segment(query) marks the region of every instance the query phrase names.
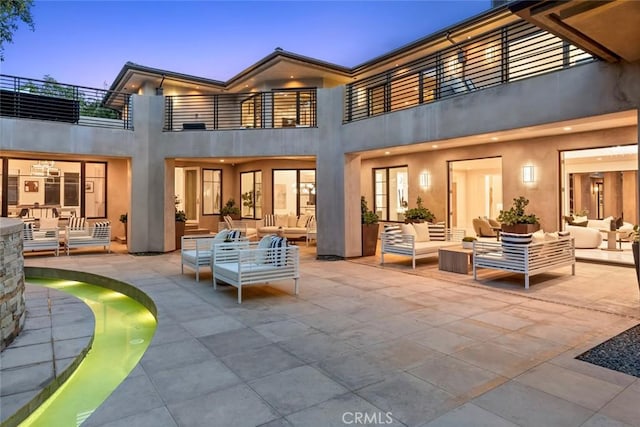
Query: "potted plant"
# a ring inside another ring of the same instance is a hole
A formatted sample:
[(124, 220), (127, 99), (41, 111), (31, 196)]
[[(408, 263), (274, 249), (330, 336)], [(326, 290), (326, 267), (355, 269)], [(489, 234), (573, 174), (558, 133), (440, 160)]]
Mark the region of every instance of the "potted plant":
[(466, 249), (473, 249), (473, 245), (474, 243), (477, 239), (476, 237), (469, 236), (465, 236), (462, 240), (462, 247)]
[(406, 210), (404, 215), (406, 223), (419, 222), (433, 222), (435, 219), (435, 215), (428, 209), (423, 206), (421, 197), (417, 197), (416, 203), (416, 207)]
[(639, 255), (640, 233), (640, 228), (638, 224), (633, 226), (633, 231), (630, 232), (628, 236), (629, 240), (631, 240), (632, 244), (632, 249), (637, 280), (640, 289), (640, 280), (639, 259)]
[(241, 215), (240, 208), (236, 206), (236, 203), (234, 198), (230, 198), (222, 208), (221, 207), (220, 214), (223, 216), (229, 216), (233, 219), (240, 219)]
[(501, 210), (497, 220), (501, 223), (501, 228), (502, 232), (522, 234), (532, 233), (540, 229), (539, 218), (534, 214), (525, 214), (525, 209), (529, 202), (527, 198), (522, 196), (513, 199), (513, 206), (508, 210)]
[(126, 213), (120, 215), (119, 221), (124, 224), (124, 230), (125, 240), (125, 244), (127, 241), (127, 237), (128, 229), (127, 225), (128, 219), (128, 213)]
[(361, 213), (362, 235), (362, 256), (371, 256), (375, 255), (376, 251), (378, 237), (379, 223), (378, 225), (379, 218), (374, 212), (368, 209), (368, 205), (364, 196), (361, 196)]
[(174, 195), (175, 213), (175, 245), (176, 249), (181, 249), (181, 239), (183, 235), (184, 237), (185, 231), (185, 224), (187, 220), (186, 214), (183, 210), (179, 210), (178, 207), (180, 201), (178, 197)]

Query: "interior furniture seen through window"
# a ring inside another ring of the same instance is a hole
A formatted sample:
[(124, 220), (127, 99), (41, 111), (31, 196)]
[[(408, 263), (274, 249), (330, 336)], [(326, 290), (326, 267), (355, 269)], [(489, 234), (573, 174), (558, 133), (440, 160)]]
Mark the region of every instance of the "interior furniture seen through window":
[(262, 217), (262, 172), (260, 171), (241, 172), (241, 210), (243, 218), (251, 218), (253, 219)]
[(315, 180), (316, 174), (315, 169), (288, 169), (286, 170), (273, 170), (273, 213), (284, 215), (293, 214), (298, 215), (302, 214), (315, 215), (316, 199), (316, 184)]

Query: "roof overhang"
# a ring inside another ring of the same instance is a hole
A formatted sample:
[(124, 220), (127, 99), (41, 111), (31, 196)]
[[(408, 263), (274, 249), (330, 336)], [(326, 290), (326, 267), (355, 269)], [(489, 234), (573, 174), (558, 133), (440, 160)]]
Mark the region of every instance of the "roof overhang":
[(632, 62), (640, 60), (640, 5), (640, 1), (630, 0), (568, 0), (564, 1), (550, 0), (522, 0), (509, 4), (509, 10), (538, 27), (566, 40), (576, 46), (608, 62), (617, 62), (621, 60)]

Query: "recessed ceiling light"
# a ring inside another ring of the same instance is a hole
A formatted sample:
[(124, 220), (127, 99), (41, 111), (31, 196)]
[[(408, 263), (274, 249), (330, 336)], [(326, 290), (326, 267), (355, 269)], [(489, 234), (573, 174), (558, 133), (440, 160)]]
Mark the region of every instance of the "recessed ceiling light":
[(568, 126), (564, 127), (563, 128), (564, 131), (568, 131), (572, 130), (572, 127)]
[(384, 153), (385, 155), (389, 155), (391, 153), (389, 151), (385, 151)]
[(492, 141), (496, 141), (500, 138), (496, 137), (492, 137), (491, 139)]
[(291, 75), (290, 78), (293, 79), (294, 77), (295, 76)]
[(395, 66), (396, 67), (398, 67), (400, 65), (396, 63)]
[(432, 148), (437, 149), (438, 147), (438, 145), (432, 145)]
[(223, 163), (226, 161), (224, 159), (220, 159), (220, 162)]
[(597, 160), (600, 161), (603, 159), (600, 157), (598, 157)]

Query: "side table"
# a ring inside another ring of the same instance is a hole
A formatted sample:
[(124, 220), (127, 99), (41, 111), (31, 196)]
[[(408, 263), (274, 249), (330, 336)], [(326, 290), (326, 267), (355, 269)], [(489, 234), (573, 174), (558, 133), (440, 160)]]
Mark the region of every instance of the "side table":
[(623, 241), (619, 240), (620, 244), (619, 248), (616, 247), (616, 241), (618, 241), (619, 233), (617, 230), (610, 230), (602, 229), (599, 231), (607, 233), (607, 247), (605, 248), (601, 248), (602, 250), (613, 251), (622, 251), (622, 242)]
[(438, 252), (439, 261), (438, 259), (439, 270), (463, 274), (468, 274), (470, 266), (472, 262), (473, 253), (473, 249), (466, 249), (459, 246), (452, 246), (450, 247), (440, 248)]

